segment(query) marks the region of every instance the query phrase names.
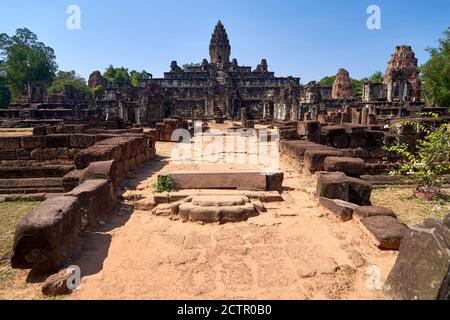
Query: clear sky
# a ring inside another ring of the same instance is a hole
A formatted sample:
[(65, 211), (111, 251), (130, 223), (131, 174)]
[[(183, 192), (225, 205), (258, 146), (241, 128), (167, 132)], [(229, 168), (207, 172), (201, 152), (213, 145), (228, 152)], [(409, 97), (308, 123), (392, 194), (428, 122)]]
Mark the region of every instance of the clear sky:
[[(427, 46), (436, 46), (437, 40), (450, 25), (450, 1), (445, 0), (241, 0), (40, 0), (0, 0), (0, 31), (11, 35), (18, 27), (27, 27), (37, 34), (40, 40), (55, 49), (58, 64), (61, 70), (73, 70), (87, 78), (93, 70), (104, 71), (108, 64), (139, 70), (145, 69), (158, 78), (168, 71), (171, 60), (177, 60), (180, 65), (209, 58), (208, 48), (212, 30), (220, 18), (227, 29), (232, 49), (232, 57), (237, 58), (240, 64), (256, 67), (262, 58), (268, 59), (269, 68), (281, 77), (290, 75), (302, 78), (302, 83), (335, 74), (340, 67), (346, 68), (354, 78), (362, 78), (377, 70), (385, 71), (387, 62), (396, 45), (407, 44), (412, 46), (421, 64), (428, 59)], [(381, 9), (381, 30), (369, 30), (366, 25), (368, 5), (377, 4)], [(69, 5), (78, 5), (81, 10), (81, 30), (69, 30), (66, 26), (67, 15), (66, 10)]]

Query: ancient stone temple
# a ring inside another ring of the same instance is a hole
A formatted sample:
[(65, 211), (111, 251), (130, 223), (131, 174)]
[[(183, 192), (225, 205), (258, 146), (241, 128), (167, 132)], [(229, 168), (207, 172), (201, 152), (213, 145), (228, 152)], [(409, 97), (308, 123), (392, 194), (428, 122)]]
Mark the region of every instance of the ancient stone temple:
[[(231, 48), (228, 36), (223, 24), (219, 20), (212, 35), (209, 47), (210, 60), (203, 59), (202, 63), (187, 65), (181, 68), (175, 60), (170, 64), (170, 71), (165, 73), (163, 78), (148, 79), (145, 84), (140, 102), (139, 118), (142, 123), (153, 124), (169, 116), (177, 116), (190, 118), (194, 109), (205, 117), (214, 118), (237, 118), (242, 108), (246, 109), (248, 114), (260, 118), (264, 116), (274, 117), (276, 102), (280, 106), (292, 103), (292, 99), (288, 98), (289, 93), (300, 92), (300, 79), (291, 77), (277, 77), (271, 72), (265, 59), (253, 70), (248, 66), (241, 66), (236, 59), (231, 59)], [(291, 114), (283, 113), (282, 118), (291, 117)]]
[(418, 61), (413, 52), (411, 46), (401, 45), (403, 46), (397, 46), (395, 51), (391, 59), (388, 63), (384, 81), (384, 85), (387, 86), (387, 100), (391, 102), (395, 100), (400, 102), (407, 101), (420, 101), (421, 87), (418, 71)]
[(350, 73), (346, 70), (341, 68), (338, 72), (332, 88), (332, 99), (345, 99), (352, 98), (353, 96), (352, 87), (352, 83), (349, 74)]
[(104, 87), (105, 85), (105, 81), (100, 71), (93, 71), (89, 77), (88, 83), (88, 87), (90, 88), (93, 88), (99, 86)]

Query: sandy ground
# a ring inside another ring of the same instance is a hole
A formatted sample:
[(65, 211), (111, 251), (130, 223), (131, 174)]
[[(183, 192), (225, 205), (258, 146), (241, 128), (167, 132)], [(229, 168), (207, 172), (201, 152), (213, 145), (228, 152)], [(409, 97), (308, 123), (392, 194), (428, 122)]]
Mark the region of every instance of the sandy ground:
[[(297, 173), (285, 158), (281, 164), (285, 174), (285, 202), (268, 205), (269, 212), (246, 222), (222, 225), (202, 225), (169, 220), (169, 218), (152, 216), (149, 212), (137, 211), (130, 215), (115, 217), (85, 242), (82, 255), (75, 264), (80, 265), (83, 275), (81, 287), (69, 299), (383, 299), (377, 290), (369, 290), (367, 268), (374, 265), (380, 268), (382, 281), (386, 278), (396, 259), (396, 253), (378, 250), (352, 222), (342, 223), (335, 220), (319, 207), (317, 200), (312, 197), (313, 179)], [(158, 172), (184, 167), (172, 164), (166, 159), (162, 162), (154, 161), (144, 166), (124, 183), (138, 194), (151, 195), (151, 188)], [(168, 155), (173, 144), (159, 142), (157, 149), (159, 155)], [(215, 167), (229, 166), (216, 164)], [(192, 169), (198, 165), (188, 165)]]
[[(381, 281), (385, 280), (396, 259), (397, 252), (378, 250), (353, 222), (341, 223), (318, 206), (318, 200), (311, 195), (314, 191), (314, 179), (297, 172), (294, 165), (287, 159), (282, 159), (281, 168), (285, 173), (283, 202), (267, 204), (268, 212), (245, 222), (221, 225), (203, 225), (170, 220), (166, 217), (153, 216), (150, 212), (136, 211), (125, 214), (120, 210), (116, 210), (101, 228), (82, 239), (83, 247), (74, 264), (80, 266), (83, 276), (80, 288), (65, 299), (384, 299), (380, 292), (368, 287), (369, 271), (375, 265), (381, 272)], [(169, 158), (174, 143), (157, 143), (158, 158), (144, 165), (123, 182), (126, 197), (133, 200), (133, 195), (148, 197), (152, 196), (152, 187), (158, 173), (183, 168), (256, 168), (250, 165), (198, 164), (182, 165), (171, 162)], [(3, 267), (0, 271), (0, 277), (7, 278), (0, 282), (0, 299), (44, 299), (40, 292), (40, 284), (46, 277), (42, 275), (34, 275), (26, 270), (13, 270)], [(125, 208), (129, 205), (124, 202), (120, 205)]]

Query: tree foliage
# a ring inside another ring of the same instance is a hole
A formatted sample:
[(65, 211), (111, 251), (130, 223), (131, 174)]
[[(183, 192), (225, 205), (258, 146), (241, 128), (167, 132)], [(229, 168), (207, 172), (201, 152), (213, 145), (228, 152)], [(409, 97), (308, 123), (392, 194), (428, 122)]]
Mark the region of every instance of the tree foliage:
[(152, 75), (144, 70), (140, 72), (133, 70), (130, 73), (127, 68), (121, 67), (116, 68), (110, 64), (105, 71), (103, 75), (106, 78), (114, 80), (115, 84), (120, 87), (123, 86), (130, 86), (137, 87), (142, 80), (145, 80), (150, 78)]
[(376, 84), (383, 83), (384, 79), (384, 75), (383, 75), (382, 71), (375, 71), (369, 78), (368, 80), (372, 83)]
[[(416, 130), (424, 135), (424, 138), (419, 140), (415, 152), (411, 152), (408, 145), (404, 144), (399, 144), (385, 148), (387, 151), (394, 152), (402, 156), (406, 162), (401, 165), (398, 170), (394, 170), (391, 174), (403, 176), (411, 182), (415, 183), (418, 187), (427, 192), (437, 193), (445, 179), (444, 175), (450, 171), (450, 133), (448, 124), (443, 124), (434, 129), (415, 121), (405, 121), (396, 125), (401, 125), (414, 126)], [(439, 117), (435, 114), (425, 114), (434, 117)]]
[(431, 56), (430, 58), (421, 68), (424, 92), (426, 100), (429, 104), (450, 108), (450, 26), (444, 33), (444, 37), (439, 40), (439, 46), (436, 48), (428, 48), (427, 50)]
[(64, 92), (65, 85), (71, 85), (74, 89), (74, 93), (76, 98), (80, 99), (84, 99), (88, 97), (89, 91), (85, 79), (75, 73), (75, 71), (59, 71), (56, 75), (55, 79), (52, 84), (49, 88), (49, 94), (52, 94)]
[[(368, 79), (367, 77), (360, 79), (361, 80), (351, 78), (353, 95), (356, 97), (362, 97), (363, 90), (363, 86), (365, 82), (370, 81), (373, 83), (382, 83), (384, 79), (383, 73), (380, 71), (375, 71)], [(336, 76), (327, 76), (323, 78), (322, 78), (319, 83), (321, 87), (332, 87), (334, 82), (336, 78)]]
[(0, 71), (0, 108), (7, 108), (10, 103), (10, 93), (7, 85), (7, 81), (5, 75), (3, 75)]
[(38, 41), (37, 37), (34, 33), (24, 27), (23, 29), (17, 29), (15, 34), (11, 37), (4, 33), (0, 34), (0, 73), (4, 74), (10, 94), (13, 100), (23, 91), (26, 85), (34, 81), (45, 81), (50, 84), (54, 78), (57, 67), (55, 54), (53, 49)]
[(134, 87), (138, 87), (140, 82), (151, 78), (151, 74), (147, 72), (144, 69), (142, 72), (138, 72), (138, 71), (133, 70), (130, 72), (131, 84)]
[(89, 89), (89, 92), (92, 98), (95, 99), (101, 99), (105, 93), (105, 92), (104, 88), (100, 85), (98, 85), (94, 87)]

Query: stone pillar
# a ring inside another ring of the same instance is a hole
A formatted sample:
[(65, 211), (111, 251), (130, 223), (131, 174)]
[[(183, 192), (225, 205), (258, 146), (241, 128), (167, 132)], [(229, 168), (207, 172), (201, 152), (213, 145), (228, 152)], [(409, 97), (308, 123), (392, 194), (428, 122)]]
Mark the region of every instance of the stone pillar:
[(316, 106), (314, 106), (310, 108), (311, 116), (311, 120), (316, 121), (317, 121), (318, 111), (317, 109), (319, 108)]
[(361, 113), (361, 124), (362, 124), (366, 125), (367, 123), (368, 112), (368, 108), (367, 107), (363, 107)]
[(391, 79), (388, 84), (387, 93), (387, 99), (390, 103), (391, 102), (393, 101), (393, 97), (394, 85)]
[(140, 108), (136, 108), (135, 111), (135, 121), (137, 125), (141, 125), (140, 112)]
[(241, 108), (241, 126), (244, 128), (248, 127), (247, 126), (247, 112), (246, 108)]

